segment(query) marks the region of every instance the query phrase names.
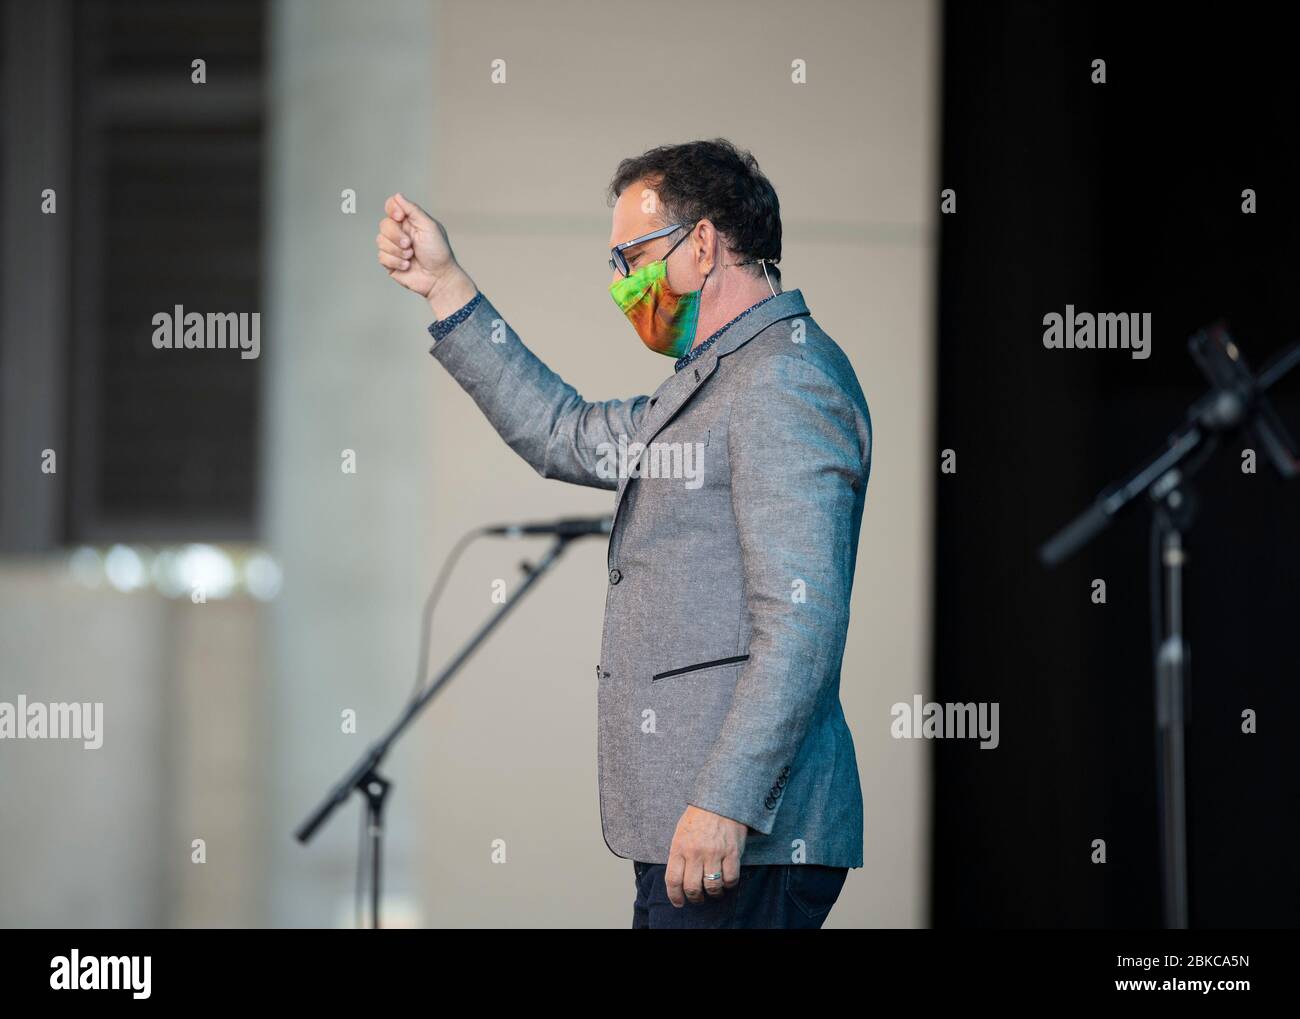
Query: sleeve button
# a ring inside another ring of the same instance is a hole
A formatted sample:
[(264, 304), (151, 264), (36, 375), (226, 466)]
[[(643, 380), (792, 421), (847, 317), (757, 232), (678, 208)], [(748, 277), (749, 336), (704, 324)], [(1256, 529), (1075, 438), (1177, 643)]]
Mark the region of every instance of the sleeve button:
[(609, 578), (610, 584), (615, 585), (621, 581), (622, 577), (621, 571), (617, 568), (612, 568), (609, 572)]

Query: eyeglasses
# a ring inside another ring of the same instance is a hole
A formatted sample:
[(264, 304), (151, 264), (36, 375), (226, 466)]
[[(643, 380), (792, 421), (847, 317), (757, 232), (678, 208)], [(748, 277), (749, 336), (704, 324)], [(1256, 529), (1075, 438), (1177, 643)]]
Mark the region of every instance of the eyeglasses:
[[(667, 236), (676, 230), (685, 228), (683, 224), (676, 224), (632, 239), (622, 243), (611, 249), (611, 256), (609, 260), (609, 269), (618, 271), (623, 277), (629, 277), (631, 270), (624, 252), (628, 249), (646, 242), (662, 237)], [(689, 235), (689, 231), (673, 245), (662, 258), (667, 258)]]

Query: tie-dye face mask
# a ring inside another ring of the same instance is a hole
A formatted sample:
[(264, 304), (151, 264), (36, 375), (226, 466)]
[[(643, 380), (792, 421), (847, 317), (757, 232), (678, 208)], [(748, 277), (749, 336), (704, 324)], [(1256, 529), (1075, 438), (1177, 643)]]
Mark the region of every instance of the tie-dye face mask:
[(661, 259), (637, 268), (629, 275), (615, 281), (609, 288), (613, 299), (627, 317), (646, 346), (651, 350), (676, 359), (688, 352), (694, 344), (698, 319), (701, 290), (678, 294), (669, 288), (666, 277), (666, 261)]

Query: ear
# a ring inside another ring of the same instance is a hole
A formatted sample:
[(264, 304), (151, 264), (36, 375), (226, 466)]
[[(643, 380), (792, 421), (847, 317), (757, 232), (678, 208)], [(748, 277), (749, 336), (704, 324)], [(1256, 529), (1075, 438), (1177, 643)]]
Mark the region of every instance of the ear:
[(709, 275), (717, 265), (721, 257), (721, 243), (719, 234), (710, 220), (704, 218), (695, 226), (695, 235), (691, 242), (696, 258), (698, 271), (703, 275)]

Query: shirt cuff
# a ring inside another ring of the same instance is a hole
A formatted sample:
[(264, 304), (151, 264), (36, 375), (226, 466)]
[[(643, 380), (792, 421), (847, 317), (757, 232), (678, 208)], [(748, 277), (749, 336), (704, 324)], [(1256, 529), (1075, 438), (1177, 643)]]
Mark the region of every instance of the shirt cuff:
[(442, 339), (469, 316), (482, 300), (483, 294), (479, 292), (465, 305), (444, 319), (436, 320), (427, 327), (435, 342)]

